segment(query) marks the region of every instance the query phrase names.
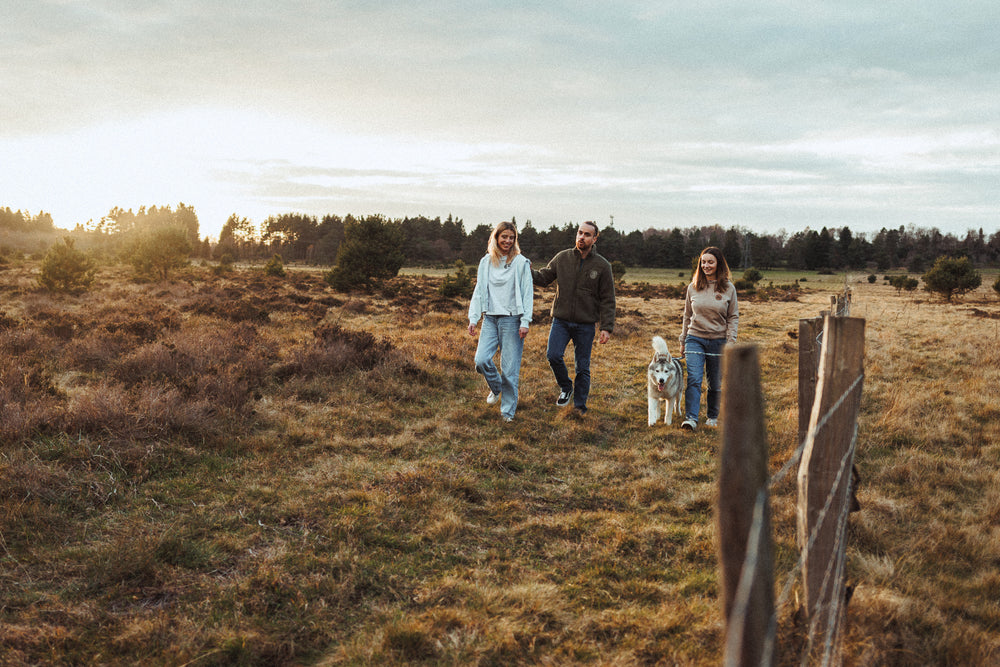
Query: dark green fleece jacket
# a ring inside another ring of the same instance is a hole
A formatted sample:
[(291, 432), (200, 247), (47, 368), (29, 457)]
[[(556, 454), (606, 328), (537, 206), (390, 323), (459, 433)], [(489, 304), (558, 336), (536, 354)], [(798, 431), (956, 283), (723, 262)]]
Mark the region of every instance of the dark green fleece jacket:
[(613, 276), (610, 263), (592, 248), (586, 259), (581, 257), (581, 253), (575, 247), (557, 253), (546, 267), (532, 271), (533, 284), (544, 287), (556, 280), (556, 293), (551, 310), (551, 316), (574, 323), (600, 323), (600, 330), (612, 332), (614, 327), (616, 302)]

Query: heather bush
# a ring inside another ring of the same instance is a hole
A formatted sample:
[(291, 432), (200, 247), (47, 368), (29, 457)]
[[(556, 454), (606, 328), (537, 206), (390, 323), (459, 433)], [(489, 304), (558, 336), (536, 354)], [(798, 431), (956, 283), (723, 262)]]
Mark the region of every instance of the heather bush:
[(0, 443), (11, 443), (18, 442), (31, 436), (55, 420), (59, 412), (60, 391), (56, 388), (50, 375), (38, 365), (27, 359), (2, 354), (4, 346), (0, 345)]
[(219, 425), (215, 407), (209, 401), (189, 398), (176, 389), (156, 384), (144, 384), (131, 388), (112, 382), (102, 382), (81, 390), (72, 397), (57, 426), (58, 430), (65, 432), (98, 435), (119, 439), (134, 440), (165, 438), (178, 435), (196, 439), (215, 433)]
[(253, 397), (255, 389), (263, 383), (271, 363), (278, 358), (274, 345), (261, 338), (258, 331), (251, 325), (242, 324), (226, 326), (210, 324), (176, 331), (162, 340), (141, 346), (117, 361), (108, 371), (110, 376), (126, 387), (135, 387), (145, 385), (162, 385), (177, 391), (192, 401), (205, 401), (234, 410), (242, 409)]
[(270, 313), (263, 307), (243, 298), (231, 300), (225, 300), (215, 296), (209, 296), (199, 300), (189, 307), (191, 311), (198, 314), (219, 317), (234, 322), (265, 323), (270, 320)]
[(68, 368), (89, 372), (103, 370), (143, 342), (123, 331), (107, 331), (100, 329), (96, 329), (74, 339), (64, 347), (64, 362)]
[(383, 363), (391, 357), (392, 347), (388, 341), (376, 339), (370, 332), (345, 330), (338, 325), (327, 323), (319, 326), (313, 331), (314, 339), (312, 343), (293, 352), (289, 361), (275, 367), (274, 372), (278, 380), (284, 380), (293, 375), (308, 377), (325, 374), (334, 376), (350, 370), (370, 370)]

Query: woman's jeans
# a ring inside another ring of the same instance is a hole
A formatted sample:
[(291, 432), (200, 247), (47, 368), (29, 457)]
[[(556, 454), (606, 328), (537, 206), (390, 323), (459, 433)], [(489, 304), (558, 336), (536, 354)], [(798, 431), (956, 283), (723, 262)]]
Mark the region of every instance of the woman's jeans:
[[(521, 316), (512, 316), (484, 315), (475, 358), (476, 370), (484, 376), (491, 391), (501, 397), (500, 403), (502, 416), (512, 418), (515, 414), (518, 401), (519, 374), (523, 351), (523, 340), (519, 334)], [(499, 373), (493, 359), (499, 350), (501, 367)]]
[(716, 339), (706, 339), (688, 335), (686, 338), (684, 352), (687, 371), (687, 382), (685, 394), (685, 418), (697, 423), (700, 410), (701, 389), (704, 376), (707, 370), (708, 382), (707, 401), (707, 418), (714, 419), (719, 417), (722, 379), (721, 367), (722, 361), (722, 352), (726, 342), (726, 338)]
[[(546, 353), (548, 361), (561, 391), (566, 392), (573, 392), (574, 407), (586, 412), (591, 380), (590, 368), (592, 347), (596, 334), (596, 323), (576, 323), (552, 317)], [(574, 343), (575, 368), (575, 381), (570, 380), (567, 367), (563, 358), (569, 341)]]

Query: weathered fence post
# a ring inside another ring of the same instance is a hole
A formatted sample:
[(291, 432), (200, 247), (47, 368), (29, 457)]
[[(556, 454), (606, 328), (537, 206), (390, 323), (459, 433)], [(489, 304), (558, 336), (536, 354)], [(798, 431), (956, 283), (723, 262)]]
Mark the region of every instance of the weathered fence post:
[(798, 344), (799, 355), (798, 360), (798, 444), (804, 442), (808, 430), (815, 394), (820, 359), (821, 345), (820, 339), (823, 328), (823, 318), (799, 319)]
[(726, 621), (725, 665), (760, 665), (774, 609), (773, 551), (769, 499), (768, 452), (757, 348), (751, 344), (726, 347), (723, 366), (722, 445), (716, 515), (718, 529), (723, 608)]
[(858, 409), (860, 405), (864, 350), (864, 319), (826, 316), (823, 334), (823, 343), (815, 396), (798, 475), (799, 504), (797, 522), (799, 547), (804, 551), (802, 570), (805, 612), (810, 621), (810, 646), (818, 636), (826, 636), (827, 651), (832, 650), (838, 665), (844, 588), (843, 581), (846, 522)]

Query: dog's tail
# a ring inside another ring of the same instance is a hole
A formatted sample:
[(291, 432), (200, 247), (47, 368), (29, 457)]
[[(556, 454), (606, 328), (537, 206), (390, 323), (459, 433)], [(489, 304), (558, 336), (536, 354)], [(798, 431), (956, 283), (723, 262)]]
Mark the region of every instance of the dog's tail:
[(652, 345), (654, 350), (657, 355), (666, 356), (670, 356), (668, 350), (667, 345), (665, 341), (662, 337), (658, 336), (654, 336), (652, 339)]

